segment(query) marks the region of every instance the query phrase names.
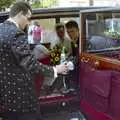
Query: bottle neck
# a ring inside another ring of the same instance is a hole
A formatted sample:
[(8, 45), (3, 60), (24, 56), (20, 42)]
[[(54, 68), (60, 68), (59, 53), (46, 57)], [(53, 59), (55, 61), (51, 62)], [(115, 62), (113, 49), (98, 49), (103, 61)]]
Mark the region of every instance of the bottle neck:
[(63, 47), (61, 53), (61, 59), (60, 63), (64, 63), (66, 61), (65, 48), (66, 47)]
[(61, 53), (64, 54), (65, 54), (65, 47), (63, 45)]

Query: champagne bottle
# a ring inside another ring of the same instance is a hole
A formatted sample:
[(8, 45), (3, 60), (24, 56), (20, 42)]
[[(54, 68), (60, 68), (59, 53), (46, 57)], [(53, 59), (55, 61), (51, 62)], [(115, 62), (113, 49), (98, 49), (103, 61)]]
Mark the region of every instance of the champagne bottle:
[[(64, 64), (66, 61), (66, 60), (65, 47), (63, 45), (62, 49), (61, 54), (60, 58), (61, 56), (60, 64)], [(65, 91), (67, 88), (66, 82), (65, 79), (65, 75), (63, 75), (63, 86)]]
[(62, 49), (61, 54), (60, 58), (61, 56), (60, 60), (60, 64), (61, 64), (65, 63), (66, 59), (65, 48), (63, 45)]

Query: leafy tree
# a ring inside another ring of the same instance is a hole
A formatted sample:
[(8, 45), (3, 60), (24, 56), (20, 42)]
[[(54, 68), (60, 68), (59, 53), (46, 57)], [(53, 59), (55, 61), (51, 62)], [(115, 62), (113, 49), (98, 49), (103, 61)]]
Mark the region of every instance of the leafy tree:
[(4, 9), (7, 8), (16, 0), (0, 0), (0, 11), (2, 10), (6, 10)]
[(32, 7), (35, 8), (47, 8), (52, 6), (53, 5), (57, 4), (57, 0), (35, 0), (37, 1), (33, 2)]

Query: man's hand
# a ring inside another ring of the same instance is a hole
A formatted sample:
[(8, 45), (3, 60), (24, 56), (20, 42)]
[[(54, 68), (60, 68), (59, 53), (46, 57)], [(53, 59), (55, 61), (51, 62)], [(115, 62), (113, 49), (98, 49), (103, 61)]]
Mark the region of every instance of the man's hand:
[(68, 68), (70, 71), (74, 70), (74, 64), (70, 61), (68, 61), (67, 64)]
[(56, 67), (55, 67), (57, 71), (58, 74), (67, 74), (69, 70), (67, 64), (59, 64), (61, 65), (56, 65)]

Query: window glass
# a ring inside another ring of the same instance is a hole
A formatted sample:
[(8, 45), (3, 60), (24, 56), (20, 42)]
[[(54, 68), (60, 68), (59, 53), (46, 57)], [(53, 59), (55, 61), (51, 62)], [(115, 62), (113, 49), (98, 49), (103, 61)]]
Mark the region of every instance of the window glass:
[(91, 16), (87, 16), (86, 23), (86, 31), (87, 45), (86, 43), (87, 47), (87, 50), (91, 51), (94, 50), (92, 51), (99, 50), (97, 51), (106, 50), (112, 50), (119, 49), (120, 43), (120, 13), (95, 13), (90, 17)]
[[(51, 49), (54, 45), (58, 43), (58, 38), (56, 34), (55, 28), (56, 22), (56, 18), (49, 18), (47, 19), (37, 19), (31, 20), (31, 22), (28, 29), (28, 40), (29, 44), (33, 44), (46, 43), (50, 43), (50, 45)], [(60, 17), (60, 22), (65, 23), (69, 21), (69, 20), (73, 20), (77, 21), (78, 25), (79, 23), (79, 17)], [(65, 34), (68, 39), (71, 39), (68, 36), (66, 31), (65, 31), (66, 33)], [(38, 27), (39, 25), (39, 29)]]
[[(28, 42), (31, 44), (47, 43), (51, 43), (51, 47), (54, 43), (55, 45), (56, 40), (55, 42), (55, 35), (56, 37), (54, 28), (55, 24), (55, 18), (50, 18), (52, 19), (48, 18), (50, 19), (36, 19), (32, 20), (29, 26), (28, 31)], [(39, 29), (38, 27), (39, 25)]]

